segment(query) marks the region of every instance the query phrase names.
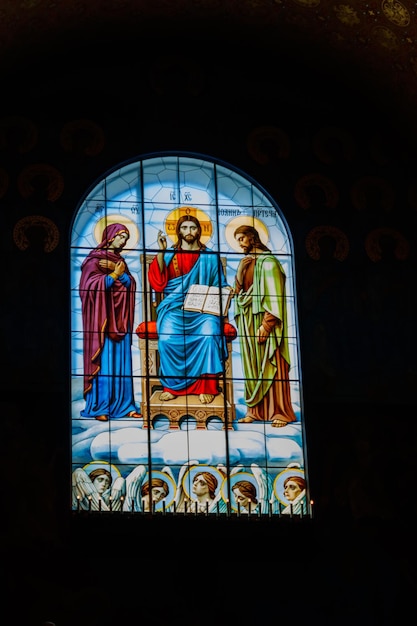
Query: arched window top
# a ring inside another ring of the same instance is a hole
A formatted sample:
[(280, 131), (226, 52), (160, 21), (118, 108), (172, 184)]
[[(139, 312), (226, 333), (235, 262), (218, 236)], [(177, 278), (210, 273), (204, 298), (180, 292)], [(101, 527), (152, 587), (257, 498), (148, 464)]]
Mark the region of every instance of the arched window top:
[[(155, 231), (151, 224), (160, 224), (162, 218), (169, 221), (168, 213), (181, 207), (199, 210), (207, 215), (210, 222), (210, 245), (215, 249), (236, 247), (231, 236), (232, 229), (248, 220), (259, 229), (260, 236), (269, 243), (276, 254), (291, 255), (291, 242), (287, 225), (278, 206), (261, 187), (246, 175), (222, 162), (200, 156), (187, 154), (153, 155), (129, 162), (109, 173), (88, 192), (75, 216), (72, 232), (72, 243), (79, 246), (85, 236), (87, 247), (94, 243), (88, 239), (89, 226), (92, 216), (104, 215), (112, 219), (119, 215), (137, 217), (142, 212), (142, 225), (135, 220), (141, 230), (138, 243), (143, 249), (155, 243)], [(225, 231), (220, 230), (220, 224)]]

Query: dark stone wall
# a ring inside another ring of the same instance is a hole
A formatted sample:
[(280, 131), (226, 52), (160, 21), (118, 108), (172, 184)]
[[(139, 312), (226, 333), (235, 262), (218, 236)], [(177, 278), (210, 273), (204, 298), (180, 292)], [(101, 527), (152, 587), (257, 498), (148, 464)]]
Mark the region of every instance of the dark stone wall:
[[(147, 41), (128, 48), (120, 41), (112, 42), (111, 50), (85, 48), (82, 55), (64, 54), (55, 68), (44, 57), (18, 68), (18, 82), (0, 104), (0, 203), (4, 260), (0, 333), (4, 359), (1, 386), (2, 421), (5, 426), (3, 452), (5, 556), (11, 602), (18, 623), (37, 625), (50, 618), (59, 626), (118, 623), (135, 615), (138, 623), (159, 623), (205, 624), (209, 617), (190, 596), (200, 584), (192, 572), (203, 572), (203, 581), (215, 581), (216, 591), (209, 605), (219, 624), (232, 619), (234, 607), (266, 577), (275, 582), (264, 587), (273, 597), (281, 591), (280, 613), (290, 620), (293, 614), (284, 603), (295, 583), (304, 600), (295, 611), (296, 622), (319, 618), (325, 623), (391, 624), (416, 581), (411, 559), (411, 522), (417, 512), (413, 474), (416, 455), (416, 365), (415, 358), (417, 170), (412, 137), (406, 133), (407, 121), (387, 112), (369, 94), (356, 90), (354, 81), (305, 71), (287, 58), (270, 59), (241, 41), (231, 57), (225, 49), (200, 45), (198, 56), (172, 40), (162, 42)], [(257, 180), (278, 201), (293, 234), (298, 290), (298, 307), (310, 479), (317, 517), (303, 526), (223, 524), (175, 525), (151, 522), (109, 524), (100, 530), (87, 519), (74, 520), (67, 509), (70, 488), (68, 244), (72, 218), (85, 191), (117, 163), (161, 150), (195, 151), (224, 160)], [(137, 536), (151, 539), (148, 559), (119, 541)], [(185, 567), (174, 566), (176, 555), (163, 552), (164, 538), (177, 535)], [(218, 607), (220, 586), (231, 583), (233, 599), (226, 609)], [(251, 625), (258, 616), (256, 601), (243, 611), (243, 622)], [(105, 609), (99, 594), (115, 597)], [(23, 589), (29, 599), (23, 606), (19, 599)], [(213, 562), (212, 547), (222, 545)], [(163, 555), (164, 568), (155, 564)], [(143, 584), (151, 576), (155, 586)]]

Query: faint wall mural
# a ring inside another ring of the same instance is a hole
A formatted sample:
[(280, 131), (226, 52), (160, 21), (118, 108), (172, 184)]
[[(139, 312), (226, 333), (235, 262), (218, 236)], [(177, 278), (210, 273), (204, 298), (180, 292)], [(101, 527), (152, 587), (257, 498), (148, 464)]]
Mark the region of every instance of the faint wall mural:
[(31, 241), (29, 233), (32, 229), (36, 229), (39, 232), (41, 232), (42, 248), (45, 253), (50, 253), (57, 247), (59, 240), (59, 230), (52, 220), (43, 216), (37, 215), (33, 215), (20, 219), (15, 225), (13, 231), (13, 238), (16, 245), (22, 251), (27, 250), (31, 245)]
[(395, 204), (395, 193), (393, 187), (385, 180), (379, 177), (371, 176), (365, 176), (356, 181), (351, 188), (351, 199), (355, 208), (362, 211), (366, 210), (371, 211), (375, 211), (389, 213), (393, 208)]
[(259, 164), (264, 165), (270, 163), (274, 163), (282, 159), (287, 159), (290, 154), (290, 141), (286, 132), (279, 128), (272, 126), (263, 126), (253, 129), (249, 134), (247, 140), (247, 145), (248, 151), (252, 158)]
[(313, 8), (319, 6), (321, 0), (291, 0), (295, 3), (304, 7)]
[(103, 151), (105, 143), (105, 137), (102, 128), (95, 122), (85, 119), (78, 119), (66, 123), (63, 127), (60, 134), (60, 141), (61, 145), (65, 151), (78, 155), (95, 156), (99, 154)]
[(358, 26), (361, 22), (358, 11), (354, 9), (351, 5), (339, 4), (334, 7), (334, 11), (337, 18), (341, 23), (351, 27)]
[(338, 163), (342, 161), (350, 161), (354, 158), (356, 150), (355, 142), (350, 134), (344, 129), (332, 126), (322, 128), (313, 136), (313, 149), (315, 154), (322, 162), (327, 164)]
[(304, 210), (322, 208), (332, 209), (337, 207), (339, 200), (339, 193), (337, 188), (333, 181), (322, 174), (313, 173), (304, 176), (297, 181), (295, 188), (295, 198), (298, 203)]
[(59, 199), (62, 194), (64, 187), (64, 179), (60, 172), (54, 167), (50, 165), (42, 163), (28, 165), (18, 176), (18, 189), (21, 196), (25, 199), (36, 197), (36, 198), (53, 202)]
[(389, 27), (379, 25), (374, 27), (372, 34), (375, 41), (381, 46), (387, 49), (392, 52), (398, 50), (400, 46), (400, 41), (395, 32), (393, 32)]
[(331, 256), (338, 261), (343, 261), (347, 258), (349, 251), (349, 240), (343, 231), (336, 227), (328, 225), (322, 225), (314, 228), (309, 232), (306, 238), (306, 249), (308, 254), (313, 260), (317, 261), (322, 258), (322, 253), (321, 244), (324, 239), (333, 241)]
[(409, 26), (411, 19), (410, 13), (407, 8), (403, 3), (398, 0), (383, 0), (381, 7), (384, 14), (392, 23), (399, 27), (405, 27)]
[(388, 253), (389, 259), (394, 258), (401, 261), (405, 260), (409, 257), (410, 249), (410, 245), (407, 239), (397, 230), (389, 228), (379, 228), (371, 231), (367, 236), (365, 242), (365, 247), (367, 255), (372, 261), (377, 262), (382, 260)]

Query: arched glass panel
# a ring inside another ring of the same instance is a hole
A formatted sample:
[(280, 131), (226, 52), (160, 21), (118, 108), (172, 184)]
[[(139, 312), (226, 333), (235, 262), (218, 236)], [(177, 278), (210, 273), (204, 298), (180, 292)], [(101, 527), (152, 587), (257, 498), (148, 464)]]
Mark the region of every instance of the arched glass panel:
[[(290, 233), (279, 207), (257, 183), (232, 166), (206, 157), (187, 153), (152, 155), (127, 163), (109, 173), (87, 193), (76, 211), (71, 231), (71, 387), (73, 510), (107, 510), (126, 512), (277, 515), (310, 515), (308, 493), (293, 253)], [(221, 313), (221, 302), (226, 301), (228, 309)], [(202, 306), (208, 287), (211, 292)]]

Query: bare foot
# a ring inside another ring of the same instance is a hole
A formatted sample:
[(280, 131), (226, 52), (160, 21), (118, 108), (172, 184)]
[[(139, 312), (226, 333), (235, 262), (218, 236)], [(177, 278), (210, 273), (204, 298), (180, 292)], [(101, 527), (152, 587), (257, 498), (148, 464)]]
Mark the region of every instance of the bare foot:
[(215, 396), (211, 394), (200, 394), (199, 397), (200, 402), (204, 404), (207, 404), (212, 402)]
[(284, 427), (288, 425), (288, 422), (278, 419), (274, 419), (272, 422), (272, 426), (277, 428)]
[(169, 392), (162, 392), (159, 397), (160, 400), (164, 401), (168, 401), (174, 399), (176, 396)]
[(247, 415), (243, 418), (238, 420), (239, 423), (251, 423), (255, 421), (255, 418), (252, 417)]

